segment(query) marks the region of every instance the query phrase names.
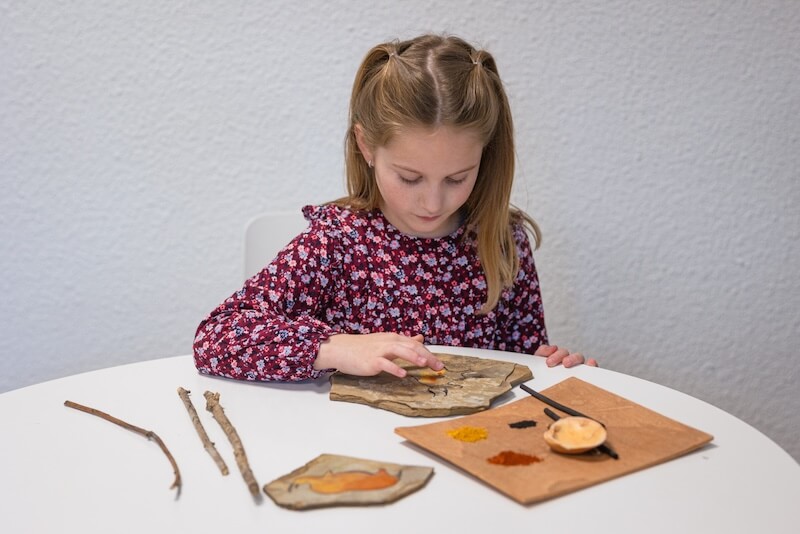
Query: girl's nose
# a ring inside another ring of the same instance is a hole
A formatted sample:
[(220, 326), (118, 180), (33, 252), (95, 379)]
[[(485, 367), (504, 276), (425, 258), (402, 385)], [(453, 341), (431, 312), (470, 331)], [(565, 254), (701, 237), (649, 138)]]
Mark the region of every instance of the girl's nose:
[(433, 186), (423, 191), (421, 196), (420, 203), (424, 210), (431, 215), (436, 215), (440, 214), (444, 201), (444, 193), (439, 187)]

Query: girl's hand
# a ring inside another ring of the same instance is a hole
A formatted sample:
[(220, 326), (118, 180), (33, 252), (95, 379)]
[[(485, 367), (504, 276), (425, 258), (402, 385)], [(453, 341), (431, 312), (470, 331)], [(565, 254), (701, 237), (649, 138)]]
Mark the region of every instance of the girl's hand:
[(585, 360), (585, 357), (580, 353), (572, 353), (567, 349), (558, 347), (554, 345), (540, 345), (534, 354), (538, 356), (542, 356), (547, 358), (546, 362), (549, 368), (561, 364), (567, 368), (582, 364), (597, 367), (598, 365), (596, 360), (592, 358)]
[(372, 376), (384, 372), (403, 378), (407, 372), (392, 361), (398, 357), (414, 365), (425, 366), (437, 371), (443, 368), (444, 364), (438, 359), (423, 345), (424, 337), (420, 335), (410, 337), (392, 333), (374, 333), (372, 334), (335, 334), (321, 345), (313, 367), (318, 370), (334, 368), (343, 373), (359, 376)]

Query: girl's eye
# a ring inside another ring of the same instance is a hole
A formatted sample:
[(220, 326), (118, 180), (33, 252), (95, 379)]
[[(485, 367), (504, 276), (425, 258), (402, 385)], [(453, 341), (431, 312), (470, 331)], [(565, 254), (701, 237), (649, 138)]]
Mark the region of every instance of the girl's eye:
[(448, 178), (446, 179), (447, 183), (448, 183), (452, 185), (457, 185), (463, 183), (466, 179), (466, 177), (462, 177), (458, 178)]
[(400, 178), (403, 183), (409, 184), (413, 184), (419, 182), (421, 178), (420, 176), (412, 177), (405, 177), (401, 175), (399, 175)]

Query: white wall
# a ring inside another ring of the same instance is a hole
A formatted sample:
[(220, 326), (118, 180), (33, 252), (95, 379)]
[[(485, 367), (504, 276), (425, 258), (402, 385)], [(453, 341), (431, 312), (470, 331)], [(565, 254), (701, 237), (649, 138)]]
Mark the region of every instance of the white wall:
[(800, 404), (797, 350), (800, 253), (800, 90), (800, 3), (794, 1), (596, 2), (357, 2), (341, 0), (308, 3), (286, 0), (269, 2), (0, 2), (0, 391), (94, 368), (190, 352), (194, 330), (203, 315), (241, 284), (244, 224), (260, 212), (328, 200), (343, 193), (342, 147), (349, 90), (357, 65), (370, 45), (389, 38), (446, 30), (485, 45), (497, 58), (512, 101), (518, 137), (519, 169), (516, 200), (540, 221), (546, 239), (537, 256), (552, 341), (595, 355), (603, 366), (665, 384), (713, 403), (754, 425), (800, 459)]

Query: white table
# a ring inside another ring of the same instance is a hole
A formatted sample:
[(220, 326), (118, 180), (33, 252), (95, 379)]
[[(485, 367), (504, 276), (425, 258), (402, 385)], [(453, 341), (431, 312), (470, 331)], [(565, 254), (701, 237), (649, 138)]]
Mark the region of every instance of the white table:
[[(328, 380), (297, 384), (254, 384), (200, 376), (188, 355), (116, 367), (51, 381), (0, 395), (0, 531), (7, 533), (79, 532), (272, 533), (517, 532), (546, 532), (797, 533), (800, 525), (800, 465), (772, 441), (742, 421), (706, 403), (665, 387), (608, 370), (591, 368), (547, 368), (542, 358), (493, 351), (432, 347), (439, 351), (509, 360), (530, 366), (535, 378), (527, 384), (539, 391), (573, 375), (715, 436), (713, 443), (684, 457), (542, 503), (523, 506), (445, 462), (409, 444), (393, 432), (395, 427), (429, 423), (430, 419), (411, 418), (357, 404), (330, 401)], [(435, 467), (435, 474), (424, 489), (387, 506), (330, 508), (296, 512), (278, 507), (266, 496), (257, 504), (251, 497), (237, 469), (228, 442), (205, 408), (204, 390), (220, 391), (222, 404), (241, 437), (260, 487), (326, 452), (396, 463)], [(159, 434), (175, 456), (183, 477), (183, 490), (178, 500), (168, 488), (173, 478), (169, 463), (156, 444), (103, 420), (62, 406), (67, 399), (96, 408)], [(175, 389), (188, 388), (206, 428), (232, 471), (223, 478), (199, 441)], [(503, 402), (527, 395), (517, 388)]]

